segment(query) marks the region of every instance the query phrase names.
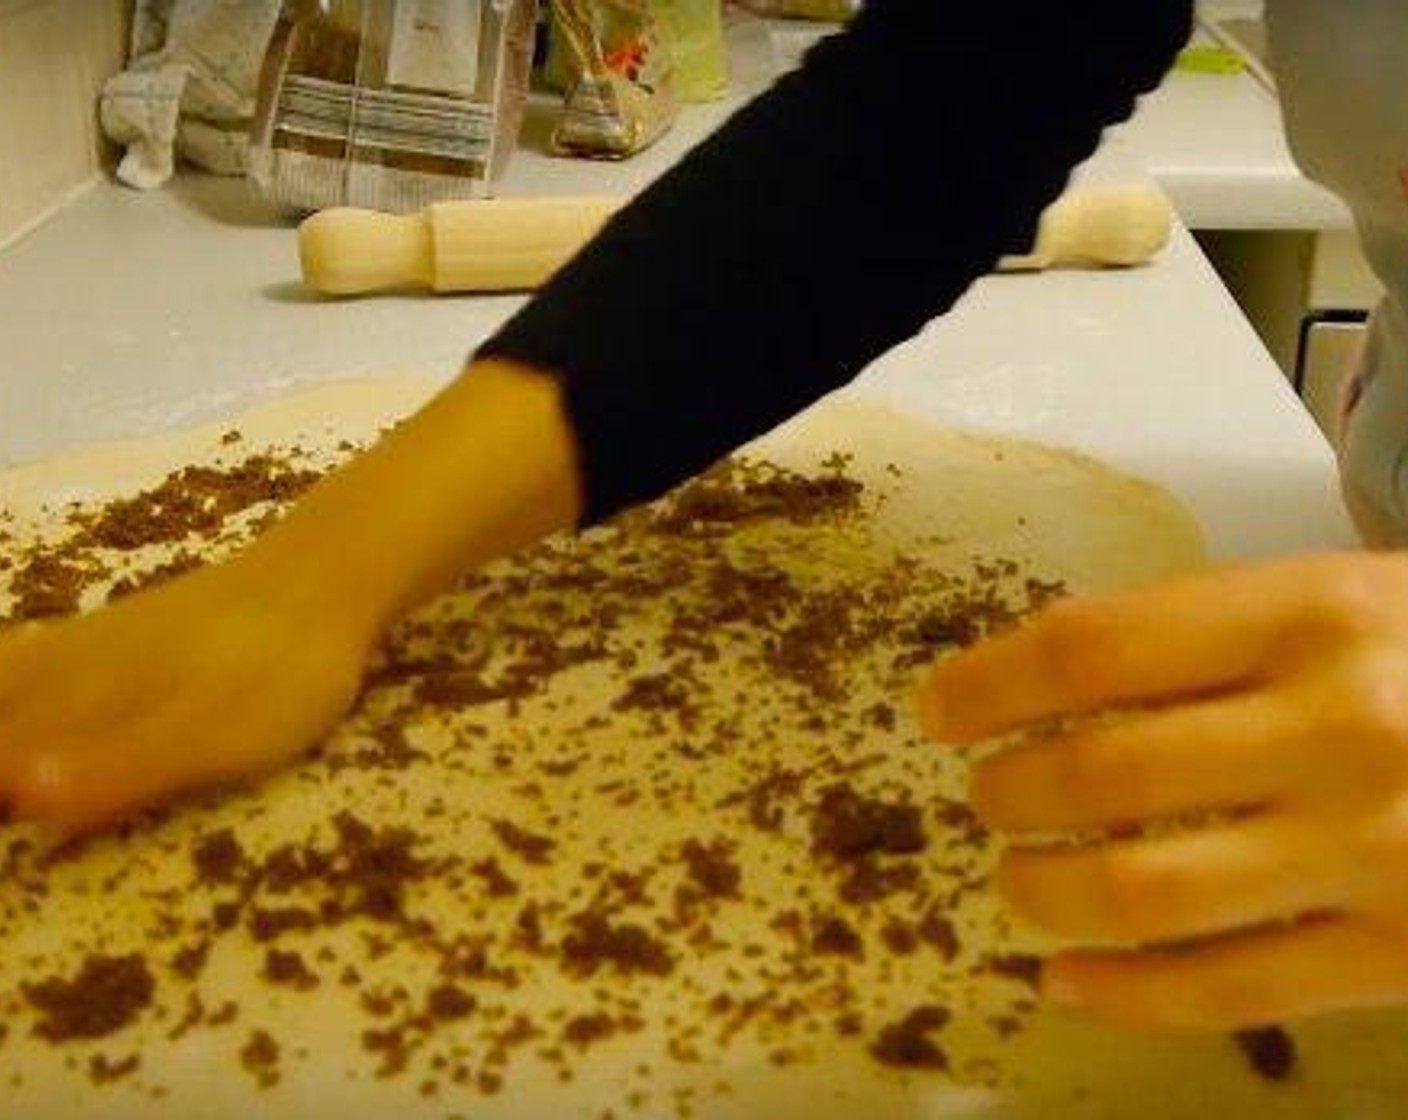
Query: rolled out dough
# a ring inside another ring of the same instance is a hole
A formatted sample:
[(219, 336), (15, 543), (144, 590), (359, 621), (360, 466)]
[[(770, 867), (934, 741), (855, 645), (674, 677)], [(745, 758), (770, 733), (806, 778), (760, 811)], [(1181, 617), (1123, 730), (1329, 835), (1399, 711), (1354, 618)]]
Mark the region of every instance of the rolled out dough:
[[(966, 761), (918, 735), (907, 699), (921, 627), (976, 588), (1021, 607), (1034, 586), (1097, 592), (1164, 577), (1201, 564), (1198, 527), (1172, 496), (1072, 452), (930, 428), (870, 403), (830, 399), (746, 451), (812, 478), (843, 470), (864, 485), (859, 514), (795, 524), (785, 517), (752, 519), (727, 532), (706, 526), (665, 544), (638, 529), (598, 531), (501, 564), (418, 614), (392, 644), (400, 675), (383, 678), (317, 757), (253, 788), (200, 799), (43, 867), (19, 824), (0, 827), (0, 1022), (0, 1115), (32, 1117), (246, 1117), (699, 1118), (1296, 1117), (1391, 1114), (1408, 1089), (1401, 1017), (1359, 1018), (1306, 1031), (1299, 1083), (1273, 1087), (1253, 1077), (1226, 1038), (1129, 1038), (1033, 1009), (1026, 985), (983, 961), (1036, 945), (1008, 926), (979, 880), (992, 854), (962, 812)], [(407, 413), (432, 390), (410, 378), (315, 386), (222, 424), (17, 467), (0, 476), (8, 555), (63, 535), (63, 503), (96, 503), (150, 486), (181, 465), (227, 461), (272, 445), (323, 463)], [(76, 975), (90, 956), (141, 958), (155, 985), (152, 999), (121, 1030), (57, 1045), (36, 1032), (35, 981)], [(925, 846), (898, 841), (867, 858), (881, 897), (857, 901), (856, 865), (819, 854), (820, 806), (839, 785), (869, 803), (910, 806)], [(871, 1054), (886, 1027), (935, 1005), (952, 1017), (928, 1035), (948, 1069), (896, 1070)], [(224, 884), (196, 874), (194, 854), (229, 828)], [(346, 864), (356, 857), (389, 867), (379, 905)], [(270, 950), (294, 955), (314, 981), (269, 982)], [(349, 813), (385, 845), (338, 846), (338, 813)], [(449, 984), (474, 1007), (426, 1018), (433, 991)], [(767, 596), (788, 594), (770, 621), (748, 620), (747, 588)], [(526, 688), (493, 689), (535, 660), (550, 667)], [(441, 684), (436, 704), (405, 701), (430, 675)], [(822, 678), (784, 669), (825, 650)], [(104, 1069), (139, 1063), (110, 1084), (94, 1083), (95, 1054)], [(204, 964), (172, 965), (181, 949), (204, 949)]]

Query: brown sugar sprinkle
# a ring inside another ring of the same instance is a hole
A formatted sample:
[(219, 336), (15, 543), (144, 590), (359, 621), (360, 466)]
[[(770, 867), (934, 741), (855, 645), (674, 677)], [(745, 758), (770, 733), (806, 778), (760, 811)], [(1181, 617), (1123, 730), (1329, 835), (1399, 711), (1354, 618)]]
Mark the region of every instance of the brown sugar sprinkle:
[(721, 802), (719, 808), (726, 808), (741, 802), (746, 806), (748, 819), (755, 829), (765, 832), (777, 832), (782, 828), (784, 821), (784, 806), (799, 796), (804, 787), (804, 774), (783, 769), (774, 768), (762, 778), (745, 789), (732, 795)]
[[(737, 1038), (752, 1037), (777, 1063), (805, 1062), (820, 1031), (903, 1068), (944, 1069), (939, 992), (957, 1015), (973, 967), (950, 917), (983, 873), (949, 868), (985, 855), (986, 836), (964, 805), (926, 794), (922, 809), (906, 800), (932, 770), (925, 763), (888, 772), (875, 761), (904, 759), (912, 721), (900, 719), (915, 665), (1016, 618), (1048, 589), (1000, 562), (953, 576), (871, 538), (867, 510), (884, 500), (847, 477), (840, 458), (819, 477), (733, 460), (659, 504), (465, 578), (447, 610), (432, 604), (393, 632), (350, 725), (288, 777), (333, 803), (301, 833), (262, 842), (261, 800), (240, 790), (216, 796), (251, 824), (200, 830), (183, 814), (140, 835), (189, 865), (189, 880), (133, 897), (165, 970), (148, 1019), (169, 1039), (253, 1017), (213, 991), (235, 967), (270, 987), (266, 1012), (334, 995), (351, 1009), (346, 1035), (372, 1073), (439, 1096), (511, 1092), (526, 1056), (571, 1081), (609, 1040), (635, 1033), (642, 1052), (620, 1100), (654, 1083), (657, 1060), (712, 1062)], [(167, 580), (245, 538), (315, 475), (294, 453), (268, 453), (231, 468), (192, 468), (135, 497), (65, 518), (71, 537), (55, 546), (8, 542), (0, 585), (11, 601), (30, 561), (31, 607), (60, 612)], [(706, 814), (682, 830), (572, 858), (586, 814), (649, 812), (666, 822)], [(487, 818), (414, 792), (437, 769), (504, 778), (504, 803)], [(229, 1044), (246, 1070), (266, 1088), (303, 1055), (280, 1023)], [(869, 979), (914, 968), (930, 1002), (901, 1017)], [(975, 1022), (995, 1036), (1026, 1023), (1009, 990)], [(28, 852), (8, 853), (0, 832), (0, 876), (44, 885)], [(606, 686), (587, 703), (557, 676), (577, 670)], [(549, 745), (535, 741), (539, 713), (561, 718), (567, 731)], [(145, 882), (139, 860), (103, 881), (107, 890)], [(162, 1063), (145, 1062), (143, 1087)]]
[(286, 504), (318, 480), (320, 471), (293, 467), (285, 460), (269, 454), (258, 454), (230, 467), (191, 466), (170, 474), (154, 487), (129, 498), (110, 501), (96, 514), (74, 514), (69, 520), (80, 529), (77, 542), (90, 546), (128, 551), (156, 543), (183, 541), (192, 534), (210, 539), (222, 529), (227, 518), (266, 501)]
[(319, 980), (317, 976), (308, 966), (302, 955), (295, 951), (287, 950), (270, 949), (265, 953), (263, 972), (264, 978), (274, 984), (286, 985), (301, 990), (307, 990), (318, 986)]
[(209, 939), (205, 939), (182, 947), (171, 956), (170, 966), (175, 973), (184, 980), (191, 981), (197, 978), (203, 970), (207, 962), (212, 943)]
[(865, 713), (866, 717), (873, 722), (875, 726), (884, 731), (894, 731), (897, 724), (897, 714), (894, 706), (882, 701), (874, 704)]
[(98, 574), (92, 568), (80, 566), (69, 559), (47, 552), (37, 552), (23, 559), (10, 578), (9, 591), (14, 600), (8, 616), (14, 621), (34, 620), (75, 613), (79, 608), (83, 590)]
[(939, 648), (950, 646), (965, 647), (973, 643), (983, 634), (984, 620), (969, 609), (969, 603), (925, 614), (914, 623), (909, 636), (914, 643), (922, 647)]
[(568, 1020), (562, 1028), (562, 1036), (564, 1040), (582, 1049), (609, 1038), (618, 1032), (620, 1025), (616, 1019), (605, 1013), (579, 1014)]
[(391, 922), (401, 917), (406, 886), (430, 874), (430, 864), (412, 852), (421, 839), (413, 830), (402, 827), (372, 827), (347, 810), (338, 813), (333, 820), (339, 842), (324, 880), (340, 896), (325, 903), (324, 916), (335, 920), (361, 916)]
[(136, 1072), (141, 1067), (141, 1058), (139, 1054), (133, 1053), (123, 1058), (114, 1060), (100, 1053), (90, 1056), (87, 1073), (91, 1082), (96, 1085), (106, 1085), (123, 1079)]
[(988, 1024), (994, 1032), (1001, 1038), (1011, 1037), (1021, 1032), (1025, 1025), (1024, 1019), (1016, 1014), (1007, 1013), (988, 1017)]
[(208, 1025), (217, 1027), (227, 1025), (235, 1021), (239, 1016), (239, 1004), (233, 1001), (227, 1000), (222, 1003), (215, 1011), (206, 1016), (205, 1020)]
[(211, 910), (211, 922), (215, 929), (223, 931), (231, 929), (239, 922), (241, 913), (241, 905), (236, 902), (227, 900), (215, 904)]
[(718, 534), (751, 522), (780, 518), (797, 525), (857, 511), (863, 484), (837, 474), (809, 478), (769, 464), (745, 464), (726, 459), (679, 492), (651, 517), (651, 530), (666, 534)]
[(923, 851), (928, 844), (920, 811), (916, 806), (864, 797), (847, 783), (835, 783), (824, 789), (812, 815), (812, 849), (815, 854), (841, 860), (851, 860), (877, 853), (905, 855)]
[(541, 865), (547, 863), (555, 846), (554, 841), (547, 837), (535, 834), (507, 820), (497, 819), (489, 823), (498, 840), (509, 850), (531, 864)]
[(106, 1037), (133, 1023), (152, 1002), (156, 985), (143, 955), (135, 953), (121, 956), (89, 954), (76, 974), (68, 978), (57, 976), (26, 983), (22, 986), (23, 995), (41, 1016), (34, 1032), (52, 1043)]
[(432, 988), (426, 995), (426, 1013), (435, 1019), (443, 1021), (452, 1021), (465, 1018), (474, 1012), (477, 1006), (477, 999), (462, 988), (452, 983), (442, 983)]
[(166, 1031), (166, 1037), (170, 1040), (177, 1040), (185, 1036), (208, 1020), (207, 1010), (204, 1001), (197, 990), (193, 989), (186, 993), (185, 1006), (178, 1022)]
[(923, 876), (920, 868), (911, 863), (882, 865), (874, 856), (865, 856), (845, 864), (838, 890), (839, 897), (850, 905), (863, 906), (883, 901), (897, 894), (916, 892), (923, 886)]
[(362, 1047), (366, 1053), (377, 1058), (378, 1062), (374, 1072), (377, 1079), (384, 1080), (401, 1075), (409, 1068), (412, 1059), (423, 1043), (416, 1032), (401, 1023), (387, 1028), (369, 1028), (363, 1031), (361, 1037)]
[(853, 925), (835, 914), (814, 918), (811, 945), (812, 952), (817, 954), (846, 956), (858, 959), (864, 957), (864, 941)]
[(1298, 1063), (1297, 1047), (1293, 1038), (1283, 1027), (1271, 1026), (1263, 1028), (1242, 1030), (1234, 1033), (1233, 1038), (1253, 1071), (1263, 1079), (1274, 1082), (1286, 1081), (1294, 1076)]
[(266, 1089), (275, 1086), (281, 1079), (280, 1065), (281, 1049), (277, 1041), (266, 1031), (258, 1029), (251, 1031), (239, 1054), (241, 1065), (255, 1080), (260, 1087)]
[(994, 975), (1000, 976), (1026, 985), (1035, 991), (1039, 989), (1042, 966), (1041, 958), (1032, 955), (1015, 953), (990, 954), (983, 958), (981, 965), (982, 969)]
[(916, 928), (916, 932), (921, 939), (938, 951), (945, 961), (951, 962), (958, 956), (960, 949), (960, 942), (952, 921), (936, 907), (931, 907), (922, 917)]
[[(317, 480), (320, 471), (295, 465), (288, 456), (265, 451), (231, 467), (193, 466), (171, 473), (155, 487), (127, 498), (114, 499), (93, 508), (73, 508), (64, 517), (71, 534), (63, 540), (30, 544), (16, 557), (7, 557), (0, 571), (8, 570), (9, 620), (20, 621), (69, 615), (79, 611), (85, 589), (103, 584), (113, 573), (101, 553), (130, 553), (147, 546), (176, 544), (193, 536), (208, 542), (223, 530), (230, 517), (259, 504), (286, 504)], [(105, 597), (112, 600), (161, 583), (205, 563), (199, 553), (183, 548), (148, 571), (124, 574), (108, 585)]]
[(515, 931), (514, 944), (531, 953), (538, 954), (543, 952), (545, 947), (542, 913), (540, 907), (533, 903), (528, 903), (521, 908), (515, 918), (514, 927)]
[(519, 894), (519, 884), (506, 873), (496, 859), (486, 858), (474, 862), (469, 868), (470, 873), (483, 883), (486, 893), (492, 898), (504, 898)]
[(257, 942), (273, 941), (291, 932), (304, 932), (316, 929), (322, 924), (321, 916), (310, 909), (298, 906), (276, 907), (256, 907), (251, 908), (246, 919), (246, 929)]
[(449, 669), (421, 676), (416, 685), (416, 698), (420, 703), (434, 707), (466, 707), (499, 700), (519, 698), (529, 695), (537, 690), (537, 683), (527, 678), (507, 679), (495, 682), (486, 681), (477, 671), (469, 669)]
[(690, 706), (692, 691), (685, 681), (670, 673), (636, 675), (628, 681), (625, 690), (612, 704), (613, 710), (620, 712), (639, 710), (648, 712), (663, 711), (681, 712)]
[(192, 850), (192, 861), (198, 878), (207, 883), (229, 883), (234, 881), (245, 864), (245, 854), (232, 828), (226, 827), (201, 837)]
[(742, 871), (734, 857), (735, 846), (725, 839), (719, 838), (708, 844), (692, 838), (682, 844), (680, 855), (685, 864), (690, 882), (709, 898), (735, 898), (739, 896), (742, 879)]
[(883, 1027), (870, 1048), (873, 1056), (883, 1064), (899, 1068), (941, 1071), (948, 1069), (949, 1061), (947, 1054), (931, 1035), (944, 1027), (951, 1020), (951, 1012), (946, 1008), (934, 1005), (923, 1005), (911, 1011), (901, 1020)]
[(974, 848), (980, 848), (987, 843), (989, 835), (988, 831), (977, 818), (970, 807), (960, 802), (949, 800), (941, 800), (937, 807), (938, 818), (961, 844)]
[(899, 919), (895, 918), (888, 921), (881, 931), (882, 938), (889, 951), (897, 956), (908, 956), (914, 954), (920, 946), (920, 939), (913, 926)]
[(116, 580), (107, 591), (106, 602), (113, 602), (139, 591), (148, 590), (162, 585), (179, 576), (195, 570), (205, 565), (206, 561), (194, 552), (182, 550), (170, 560), (144, 572), (125, 575)]
[(641, 973), (663, 976), (673, 971), (675, 964), (674, 958), (662, 941), (637, 924), (629, 923), (613, 924), (605, 915), (595, 912), (583, 912), (575, 915), (569, 920), (570, 931), (561, 944), (562, 963), (569, 973), (581, 977), (590, 977), (607, 967), (618, 974), (627, 975)]

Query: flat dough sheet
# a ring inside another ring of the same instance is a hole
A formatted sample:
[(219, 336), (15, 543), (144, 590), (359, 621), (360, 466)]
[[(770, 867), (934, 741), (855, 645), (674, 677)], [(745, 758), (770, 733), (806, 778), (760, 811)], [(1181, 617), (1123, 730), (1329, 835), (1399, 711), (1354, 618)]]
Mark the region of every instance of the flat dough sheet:
[[(1076, 593), (1115, 589), (1189, 570), (1203, 562), (1197, 524), (1170, 494), (1069, 451), (935, 429), (863, 400), (831, 399), (745, 450), (756, 466), (735, 474), (754, 504), (721, 509), (716, 496), (550, 545), (495, 567), (418, 613), (388, 645), (387, 663), (355, 714), (309, 761), (252, 787), (201, 798), (45, 864), (22, 825), (0, 827), (0, 1022), (0, 1114), (30, 1117), (565, 1117), (897, 1117), (1395, 1116), (1408, 1089), (1402, 1015), (1354, 1016), (1297, 1030), (1301, 1062), (1290, 1084), (1260, 1080), (1226, 1037), (1144, 1038), (1105, 1031), (1035, 1007), (1020, 956), (1042, 946), (1007, 923), (982, 882), (993, 852), (962, 806), (967, 760), (920, 737), (908, 705), (914, 673), (970, 621), (1022, 610), (1057, 586)], [(63, 536), (68, 508), (137, 492), (186, 464), (232, 463), (265, 447), (310, 464), (327, 464), (414, 408), (432, 388), (411, 378), (320, 384), (222, 424), (16, 467), (0, 476), (8, 554), (19, 567), (33, 541)], [(93, 962), (126, 962), (106, 999), (130, 1003), (117, 1024), (57, 1043), (43, 981), (74, 983)], [(114, 574), (159, 564), (171, 545), (105, 557)], [(213, 555), (236, 545), (257, 509), (198, 547)]]

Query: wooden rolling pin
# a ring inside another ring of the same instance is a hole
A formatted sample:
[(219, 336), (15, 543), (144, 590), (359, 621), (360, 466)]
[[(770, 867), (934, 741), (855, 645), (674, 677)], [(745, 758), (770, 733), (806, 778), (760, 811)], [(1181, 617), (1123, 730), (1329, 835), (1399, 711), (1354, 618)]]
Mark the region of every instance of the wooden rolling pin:
[[(599, 230), (624, 200), (596, 198), (554, 199), (499, 199), (435, 203), (416, 215), (399, 216), (350, 208), (332, 208), (309, 217), (298, 230), (304, 282), (318, 292), (333, 295), (355, 295), (409, 287), (427, 287), (437, 292), (522, 291), (538, 287)], [(1035, 246), (1025, 255), (1004, 257), (998, 267), (1010, 271), (1069, 266), (1131, 266), (1148, 260), (1167, 244), (1173, 213), (1165, 196), (1152, 186), (1074, 187), (1043, 213)]]
[(1042, 213), (1034, 246), (1026, 255), (1002, 257), (998, 266), (1001, 271), (1037, 270), (1058, 267), (1130, 267), (1145, 263), (1167, 246), (1175, 213), (1166, 195), (1154, 186), (1123, 185), (1072, 187)]

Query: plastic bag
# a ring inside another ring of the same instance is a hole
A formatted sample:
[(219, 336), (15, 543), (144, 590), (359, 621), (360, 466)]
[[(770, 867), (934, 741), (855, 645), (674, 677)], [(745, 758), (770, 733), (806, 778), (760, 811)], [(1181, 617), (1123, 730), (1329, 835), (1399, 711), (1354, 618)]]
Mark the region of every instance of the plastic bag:
[(860, 8), (862, 0), (736, 0), (740, 5), (760, 15), (769, 16), (843, 22), (850, 19)]
[(279, 9), (278, 0), (137, 0), (134, 10), (128, 68), (106, 81), (100, 105), (100, 120), (107, 136), (126, 150), (116, 172), (121, 181), (147, 190), (165, 183), (174, 172), (177, 155), (206, 170), (229, 175), (243, 175), (247, 166), (247, 137), (254, 110), (260, 67)]
[(676, 93), (683, 102), (698, 102), (716, 100), (727, 95), (729, 86), (723, 24), (723, 0), (650, 0), (671, 57)]

